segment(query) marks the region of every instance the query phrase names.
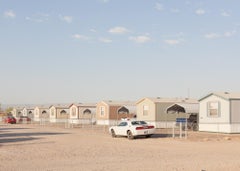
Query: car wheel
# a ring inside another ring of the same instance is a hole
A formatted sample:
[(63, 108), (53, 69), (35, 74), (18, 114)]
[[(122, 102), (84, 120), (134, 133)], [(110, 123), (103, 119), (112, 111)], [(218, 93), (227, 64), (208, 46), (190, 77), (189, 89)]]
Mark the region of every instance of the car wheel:
[(127, 138), (130, 140), (134, 139), (134, 137), (131, 131), (128, 131), (127, 134)]
[(193, 131), (198, 131), (198, 125), (199, 124), (195, 123), (193, 125)]
[(115, 132), (112, 128), (111, 130), (111, 134), (114, 139), (116, 136)]

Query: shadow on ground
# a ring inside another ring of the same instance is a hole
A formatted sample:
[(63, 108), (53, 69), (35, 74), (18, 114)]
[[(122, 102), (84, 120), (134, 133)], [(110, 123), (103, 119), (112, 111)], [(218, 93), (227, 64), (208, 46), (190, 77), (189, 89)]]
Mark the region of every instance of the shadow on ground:
[(3, 128), (0, 127), (0, 131), (5, 130), (18, 130), (29, 129), (33, 129), (31, 128), (12, 128), (14, 127), (5, 128), (7, 127)]
[(0, 134), (0, 138), (10, 137), (14, 137), (29, 136), (41, 136), (50, 135), (54, 135), (69, 134), (67, 133), (62, 133), (48, 132), (36, 132), (32, 133), (6, 133)]
[[(153, 138), (171, 138), (172, 136), (172, 134), (168, 134), (164, 133), (161, 134), (157, 133), (159, 134), (155, 134), (150, 137)], [(179, 136), (177, 135), (176, 135), (174, 136)]]
[(25, 141), (36, 140), (40, 138), (26, 137), (28, 138), (10, 138), (0, 139), (0, 144), (8, 143), (12, 143)]
[(11, 128), (13, 127), (7, 128), (1, 128), (0, 126), (0, 137), (2, 132), (3, 133), (11, 132), (11, 130), (20, 130), (29, 129), (33, 129), (31, 128)]
[(50, 136), (54, 135), (69, 134), (67, 133), (63, 133), (47, 132), (32, 132), (28, 133), (1, 133), (0, 136), (0, 144), (13, 143), (17, 142), (30, 141), (40, 139), (42, 138), (38, 137), (38, 138), (35, 136)]
[[(180, 134), (174, 134), (174, 137), (173, 136), (173, 134), (168, 134), (162, 133), (164, 134), (155, 134), (151, 137), (154, 138), (174, 138), (180, 137)], [(183, 132), (182, 137), (185, 137), (185, 135)]]
[[(149, 136), (147, 139), (153, 139), (168, 138), (172, 138), (173, 137), (172, 134), (159, 133), (155, 133), (157, 134), (153, 134), (150, 138)], [(139, 137), (135, 137), (135, 139), (146, 139), (146, 138), (146, 136), (137, 136)], [(179, 137), (180, 135), (179, 134), (175, 134), (175, 137)]]

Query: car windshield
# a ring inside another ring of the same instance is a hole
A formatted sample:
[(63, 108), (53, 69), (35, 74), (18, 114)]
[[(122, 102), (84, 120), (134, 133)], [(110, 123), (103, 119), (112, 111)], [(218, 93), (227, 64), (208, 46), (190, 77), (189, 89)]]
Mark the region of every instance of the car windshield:
[(127, 122), (120, 122), (122, 123), (118, 124), (118, 126), (127, 126)]
[(148, 124), (144, 121), (132, 121), (132, 123), (131, 121), (132, 125), (143, 125)]

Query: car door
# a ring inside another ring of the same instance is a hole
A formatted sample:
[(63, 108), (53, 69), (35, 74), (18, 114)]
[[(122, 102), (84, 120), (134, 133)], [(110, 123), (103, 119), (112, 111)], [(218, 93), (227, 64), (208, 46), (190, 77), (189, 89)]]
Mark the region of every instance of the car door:
[(117, 130), (116, 134), (118, 135), (122, 135), (122, 136), (126, 135), (126, 131), (128, 124), (128, 123), (124, 121), (122, 122), (118, 125), (116, 130)]

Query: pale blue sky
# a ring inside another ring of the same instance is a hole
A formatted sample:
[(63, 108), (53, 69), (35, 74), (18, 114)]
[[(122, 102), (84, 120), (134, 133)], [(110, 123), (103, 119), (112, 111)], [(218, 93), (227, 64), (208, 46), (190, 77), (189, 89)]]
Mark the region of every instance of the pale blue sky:
[(239, 0), (109, 0), (43, 0), (39, 1), (29, 0), (0, 0), (0, 70), (1, 76), (0, 103), (7, 104), (78, 102), (96, 102), (104, 99), (121, 100), (138, 100), (144, 97), (186, 97), (199, 98), (213, 91), (240, 91), (240, 82), (239, 78), (240, 68), (240, 23)]

